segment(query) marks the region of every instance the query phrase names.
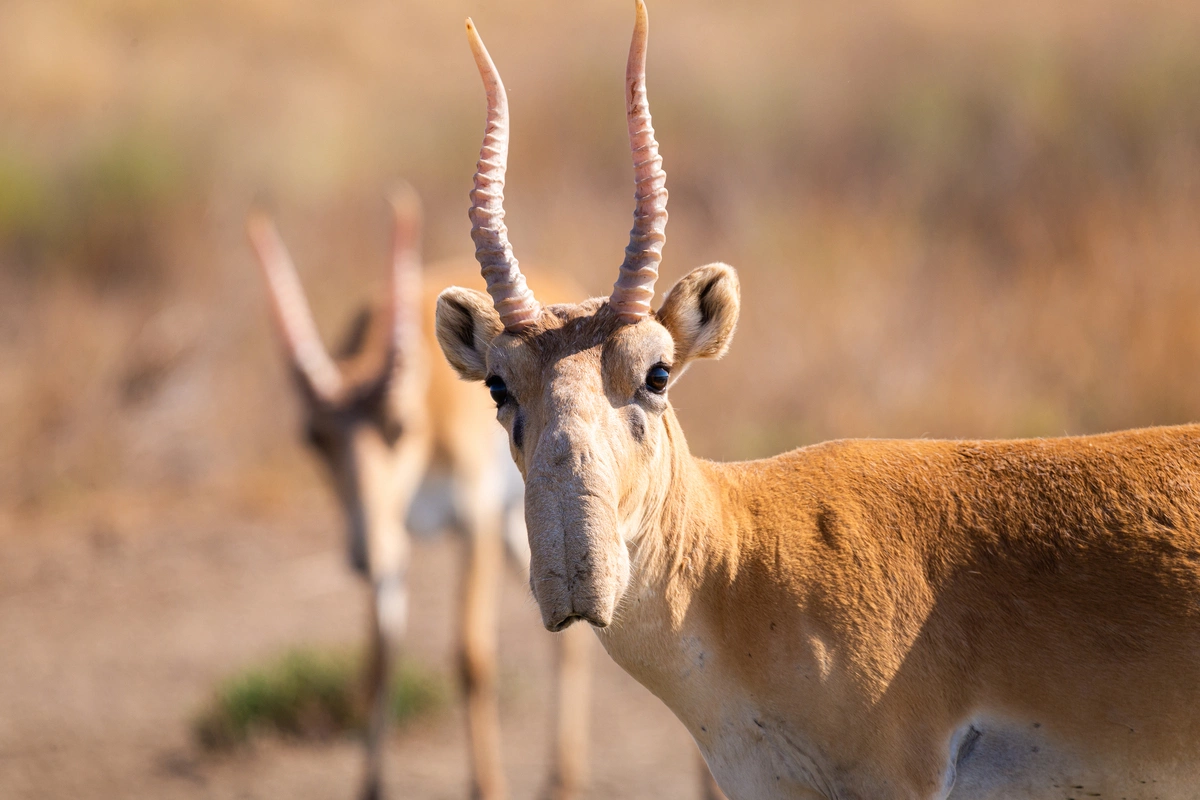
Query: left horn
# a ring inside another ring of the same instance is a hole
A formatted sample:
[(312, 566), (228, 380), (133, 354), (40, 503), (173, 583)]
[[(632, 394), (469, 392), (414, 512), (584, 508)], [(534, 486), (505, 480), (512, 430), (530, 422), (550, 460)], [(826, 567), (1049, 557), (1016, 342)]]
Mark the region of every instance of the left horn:
[(540, 316), (541, 309), (532, 292), (527, 286), (507, 237), (507, 228), (504, 222), (503, 195), (509, 140), (509, 116), (506, 92), (498, 72), (472, 21), (468, 18), (466, 25), (470, 45), (485, 88), (487, 103), (487, 123), (471, 197), (472, 203), (469, 213), (472, 224), (471, 236), (476, 246), (476, 256), (488, 289), (505, 329), (510, 332), (518, 332), (532, 326)]
[(316, 396), (327, 402), (332, 402), (343, 389), (342, 376), (322, 344), (302, 287), (291, 259), (279, 234), (271, 220), (265, 213), (259, 211), (251, 214), (247, 221), (247, 233), (266, 280), (274, 319), (294, 367), (305, 383)]
[(610, 299), (610, 304), (624, 322), (637, 322), (650, 314), (668, 217), (666, 179), (653, 130), (646, 91), (645, 77), (648, 28), (647, 10), (643, 0), (636, 0), (636, 22), (627, 64), (626, 85), (627, 121), (635, 173), (635, 202), (634, 223), (619, 276)]

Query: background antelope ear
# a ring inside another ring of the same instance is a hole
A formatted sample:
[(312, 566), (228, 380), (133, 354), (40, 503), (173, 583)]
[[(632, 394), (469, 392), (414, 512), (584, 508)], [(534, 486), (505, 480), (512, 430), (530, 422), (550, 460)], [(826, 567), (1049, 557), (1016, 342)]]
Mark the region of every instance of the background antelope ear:
[(439, 294), (436, 309), (436, 337), (447, 360), (464, 380), (483, 381), (486, 377), (486, 351), (492, 340), (503, 331), (503, 325), (490, 297), (480, 291), (459, 287), (450, 287)]
[(740, 285), (735, 270), (726, 264), (716, 263), (694, 269), (672, 287), (655, 317), (669, 331), (675, 342), (676, 362), (680, 363), (699, 358), (721, 358), (729, 348), (738, 319), (740, 306)]

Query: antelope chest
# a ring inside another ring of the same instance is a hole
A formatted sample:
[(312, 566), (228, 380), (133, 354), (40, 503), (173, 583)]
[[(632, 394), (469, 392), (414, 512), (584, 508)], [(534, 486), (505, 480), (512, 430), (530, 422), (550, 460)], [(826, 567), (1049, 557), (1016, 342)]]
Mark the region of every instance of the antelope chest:
[[(840, 767), (817, 762), (807, 754), (818, 752), (784, 721), (745, 706), (731, 709), (716, 730), (701, 730), (697, 739), (715, 777), (732, 800), (765, 800), (769, 798), (848, 800), (902, 799), (907, 800), (1084, 800), (1088, 798), (1123, 798), (1127, 800), (1186, 800), (1197, 796), (1197, 778), (1188, 765), (1133, 763), (1116, 754), (1106, 758), (1086, 758), (1051, 737), (1041, 725), (979, 715), (962, 723), (934, 753), (913, 753), (913, 761), (891, 774), (869, 758)], [(925, 776), (912, 769), (918, 761), (935, 765)], [(839, 742), (822, 743), (822, 750), (837, 750)], [(846, 739), (857, 738), (849, 730)]]
[(822, 788), (825, 783), (815, 762), (807, 755), (805, 746), (787, 727), (747, 706), (738, 709), (711, 732), (706, 725), (698, 731), (697, 741), (714, 776), (731, 800), (765, 800), (769, 798), (793, 798), (797, 800), (813, 800), (830, 796)]

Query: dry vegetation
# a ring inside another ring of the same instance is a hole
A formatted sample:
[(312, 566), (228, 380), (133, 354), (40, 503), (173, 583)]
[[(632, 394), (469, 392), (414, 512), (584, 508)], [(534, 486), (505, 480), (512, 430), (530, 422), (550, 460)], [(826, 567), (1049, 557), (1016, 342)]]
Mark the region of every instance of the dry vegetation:
[[(360, 657), (344, 652), (297, 648), (272, 661), (226, 678), (217, 688), (208, 704), (195, 718), (192, 733), (200, 746), (211, 751), (229, 750), (248, 743), (255, 735), (272, 734), (290, 739), (324, 741), (351, 732), (364, 732), (368, 721), (361, 685), (363, 671)], [(392, 717), (401, 726), (444, 705), (448, 692), (442, 677), (413, 663), (405, 662), (396, 670), (391, 687)]]

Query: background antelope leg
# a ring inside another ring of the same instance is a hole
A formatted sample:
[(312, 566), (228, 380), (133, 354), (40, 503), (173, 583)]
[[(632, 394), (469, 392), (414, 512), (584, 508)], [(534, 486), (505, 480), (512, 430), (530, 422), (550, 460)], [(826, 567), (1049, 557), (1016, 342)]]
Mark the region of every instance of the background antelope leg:
[[(507, 795), (501, 755), (496, 678), (496, 645), (498, 581), (502, 557), (502, 543), (500, 534), (501, 510), (498, 504), (487, 501), (487, 492), (475, 490), (468, 493), (475, 501), (464, 515), (467, 530), (460, 617), (460, 677), (466, 698), (472, 777), (472, 797), (499, 800)], [(471, 481), (477, 487), (482, 481)]]
[(585, 625), (575, 625), (556, 637), (557, 692), (555, 702), (555, 724), (550, 781), (545, 794), (546, 800), (566, 800), (577, 796), (588, 780), (588, 753), (589, 740), (588, 723), (590, 718), (592, 633)]
[(407, 619), (407, 588), (402, 578), (392, 577), (376, 582), (371, 593), (370, 612), (370, 644), (366, 666), (366, 690), (368, 706), (368, 725), (366, 739), (364, 776), (361, 797), (365, 800), (375, 800), (382, 796), (383, 765), (383, 751), (387, 742), (391, 710), (389, 686), (391, 674), (398, 648), (402, 642)]

